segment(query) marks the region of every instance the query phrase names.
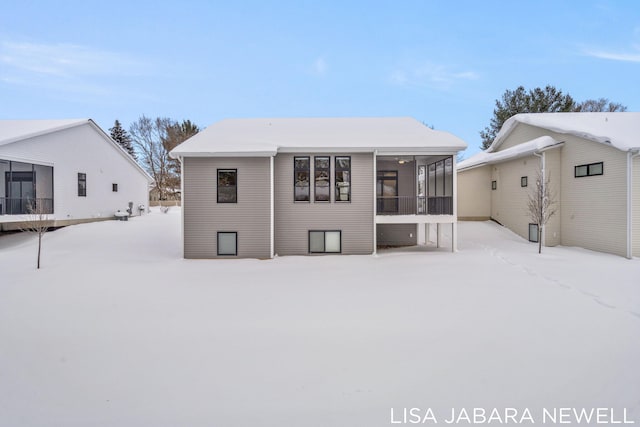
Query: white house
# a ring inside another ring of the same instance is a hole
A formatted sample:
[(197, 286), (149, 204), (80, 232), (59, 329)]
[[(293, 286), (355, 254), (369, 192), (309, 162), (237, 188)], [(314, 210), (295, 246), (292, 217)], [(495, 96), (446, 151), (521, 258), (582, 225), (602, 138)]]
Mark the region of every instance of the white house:
[(14, 230), (20, 221), (24, 220), (29, 208), (34, 202), (46, 212), (54, 227), (104, 219), (113, 218), (116, 211), (125, 211), (132, 205), (131, 214), (136, 215), (141, 214), (144, 206), (148, 206), (148, 187), (152, 179), (136, 162), (91, 119), (70, 120), (0, 120), (0, 230)]
[(555, 113), (519, 114), (507, 120), (491, 145), (488, 149), (458, 164), (458, 215), (460, 219), (493, 219), (531, 241), (537, 241), (537, 226), (529, 219), (527, 205), (528, 195), (532, 192), (540, 173), (544, 176), (555, 196), (557, 211), (543, 231), (542, 242), (548, 246), (562, 245), (579, 247), (630, 257), (640, 255), (640, 113), (630, 112), (603, 113)]

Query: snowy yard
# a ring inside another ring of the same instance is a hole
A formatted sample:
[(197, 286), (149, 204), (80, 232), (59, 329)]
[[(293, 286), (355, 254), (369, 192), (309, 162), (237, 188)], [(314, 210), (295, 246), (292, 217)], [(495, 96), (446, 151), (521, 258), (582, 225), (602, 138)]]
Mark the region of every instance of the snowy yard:
[(433, 408), (441, 425), (452, 408), (529, 408), (537, 421), (540, 408), (627, 408), (628, 418), (640, 424), (640, 261), (573, 248), (547, 248), (538, 256), (536, 246), (491, 223), (460, 223), (460, 252), (386, 252), (373, 256), (284, 257), (268, 261), (250, 260), (213, 261), (180, 259), (180, 211), (174, 207), (166, 216), (158, 212), (126, 222), (111, 221), (68, 227), (46, 235), (43, 242), (43, 269), (35, 271), (36, 239), (22, 235), (0, 236), (0, 426), (390, 426), (390, 408)]

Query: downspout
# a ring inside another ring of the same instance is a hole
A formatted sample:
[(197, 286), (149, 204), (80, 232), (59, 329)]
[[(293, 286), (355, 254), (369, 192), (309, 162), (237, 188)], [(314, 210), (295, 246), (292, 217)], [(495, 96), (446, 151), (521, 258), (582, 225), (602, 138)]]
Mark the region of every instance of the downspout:
[(372, 196), (373, 202), (373, 248), (372, 255), (376, 255), (377, 251), (377, 226), (376, 222), (377, 206), (377, 155), (378, 151), (374, 149), (373, 154), (373, 198)]
[(633, 256), (633, 188), (633, 159), (639, 155), (640, 155), (640, 149), (634, 148), (627, 151), (627, 237), (626, 258), (631, 259)]
[[(540, 158), (541, 166), (541, 186), (542, 194), (545, 194), (546, 178), (546, 160), (544, 150), (541, 154), (537, 151), (533, 151), (533, 155)], [(541, 240), (540, 244), (544, 244), (546, 247), (546, 228), (544, 224), (540, 224), (540, 240)]]

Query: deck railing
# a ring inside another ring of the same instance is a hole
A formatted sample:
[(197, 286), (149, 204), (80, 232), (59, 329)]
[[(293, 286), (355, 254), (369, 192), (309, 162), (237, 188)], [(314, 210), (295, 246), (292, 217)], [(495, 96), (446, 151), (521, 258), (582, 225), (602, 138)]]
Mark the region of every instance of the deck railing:
[(453, 214), (453, 198), (449, 196), (427, 197), (421, 196), (386, 196), (382, 197), (377, 197), (377, 215), (449, 215)]
[(0, 215), (24, 215), (34, 213), (53, 214), (53, 198), (16, 198), (0, 197)]

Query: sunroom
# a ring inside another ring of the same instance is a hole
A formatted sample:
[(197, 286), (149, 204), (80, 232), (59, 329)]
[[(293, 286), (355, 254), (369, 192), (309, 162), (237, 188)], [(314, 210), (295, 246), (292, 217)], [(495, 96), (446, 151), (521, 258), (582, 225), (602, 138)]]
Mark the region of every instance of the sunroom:
[(44, 165), (0, 159), (0, 215), (23, 215), (35, 212), (46, 214), (53, 214), (53, 167)]

